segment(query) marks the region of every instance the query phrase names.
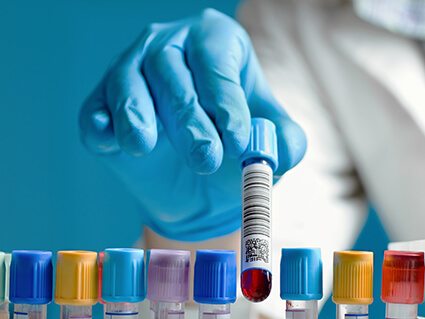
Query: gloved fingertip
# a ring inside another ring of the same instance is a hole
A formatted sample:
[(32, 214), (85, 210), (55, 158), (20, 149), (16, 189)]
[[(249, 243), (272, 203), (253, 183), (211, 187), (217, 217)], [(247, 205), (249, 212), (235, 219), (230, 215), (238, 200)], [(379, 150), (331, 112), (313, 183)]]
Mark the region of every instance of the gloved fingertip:
[(92, 122), (94, 127), (95, 128), (99, 131), (104, 131), (108, 126), (111, 122), (111, 120), (109, 114), (110, 113), (105, 110), (98, 110), (92, 114), (91, 119)]
[(223, 148), (221, 142), (217, 141), (206, 140), (204, 141), (197, 141), (192, 147), (190, 152), (189, 161), (189, 165), (193, 171), (199, 174), (211, 174), (218, 170), (221, 165), (223, 158)]
[(105, 154), (115, 152), (119, 150), (119, 147), (116, 140), (114, 135), (112, 121), (108, 110), (104, 109), (100, 109), (96, 111), (91, 115), (87, 117), (85, 121), (81, 119), (80, 135), (82, 142), (86, 149), (92, 153), (97, 154)]
[(157, 140), (157, 131), (156, 126), (139, 125), (135, 126), (121, 123), (119, 127), (116, 131), (117, 139), (121, 149), (128, 154), (134, 156), (142, 156), (150, 153), (154, 148), (156, 144)]
[(157, 134), (156, 129), (149, 127), (147, 128), (140, 128), (136, 131), (134, 130), (130, 131), (125, 134), (120, 134), (119, 144), (122, 150), (128, 154), (134, 156), (142, 156), (150, 153), (154, 148), (156, 144), (157, 140)]
[(278, 155), (279, 165), (275, 173), (276, 176), (280, 176), (297, 165), (303, 158), (306, 152), (307, 146), (307, 140), (306, 135), (304, 131), (297, 123), (293, 121), (289, 118), (285, 118), (277, 121), (277, 127), (276, 127), (278, 138)]
[(239, 158), (247, 148), (249, 141), (249, 130), (245, 132), (241, 131), (237, 132), (228, 131), (224, 132), (222, 138), (224, 146), (224, 153), (231, 158)]
[(142, 156), (150, 153), (154, 148), (156, 144), (158, 136), (155, 117), (153, 113), (149, 114), (142, 114), (137, 105), (138, 101), (133, 99), (127, 99), (123, 107), (120, 107), (114, 118), (115, 120), (114, 127), (118, 142), (122, 150), (132, 156)]

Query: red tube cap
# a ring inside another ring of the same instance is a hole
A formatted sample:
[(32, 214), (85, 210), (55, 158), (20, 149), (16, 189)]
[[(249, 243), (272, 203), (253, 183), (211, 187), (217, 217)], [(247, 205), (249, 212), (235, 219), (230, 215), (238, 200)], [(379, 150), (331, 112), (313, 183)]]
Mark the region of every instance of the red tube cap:
[(384, 255), (383, 270), (381, 297), (382, 301), (389, 303), (412, 304), (421, 304), (424, 300), (424, 252), (392, 251), (385, 251)]

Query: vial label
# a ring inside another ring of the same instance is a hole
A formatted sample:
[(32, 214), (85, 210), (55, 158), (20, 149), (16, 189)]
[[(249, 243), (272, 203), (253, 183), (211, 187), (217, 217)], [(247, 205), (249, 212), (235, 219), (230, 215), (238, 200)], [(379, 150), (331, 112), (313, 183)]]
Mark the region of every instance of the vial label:
[(243, 171), (242, 210), (243, 215), (242, 222), (242, 272), (250, 268), (258, 268), (265, 269), (271, 272), (271, 195), (273, 183), (273, 173), (271, 167), (265, 164), (252, 164), (245, 167)]
[(106, 312), (105, 315), (105, 319), (138, 319), (138, 312), (128, 313), (116, 313)]
[(368, 314), (345, 314), (345, 318), (348, 319), (368, 319)]
[(286, 319), (307, 319), (306, 312), (304, 309), (290, 309), (286, 310)]
[(70, 319), (92, 319), (92, 316), (87, 314), (71, 313), (69, 316)]
[[(184, 319), (184, 312), (168, 312), (167, 317), (165, 318), (170, 319)], [(156, 312), (152, 309), (151, 308), (150, 315), (150, 319), (155, 319), (156, 317), (158, 318), (162, 318), (162, 316), (156, 316)], [(125, 318), (120, 318), (123, 319)]]
[(202, 319), (230, 319), (230, 313), (203, 313)]
[[(42, 312), (36, 311), (32, 311), (28, 312), (14, 312), (14, 319), (42, 319)], [(9, 318), (9, 316), (6, 317)]]
[(14, 319), (28, 319), (28, 317), (29, 317), (27, 312), (14, 312)]

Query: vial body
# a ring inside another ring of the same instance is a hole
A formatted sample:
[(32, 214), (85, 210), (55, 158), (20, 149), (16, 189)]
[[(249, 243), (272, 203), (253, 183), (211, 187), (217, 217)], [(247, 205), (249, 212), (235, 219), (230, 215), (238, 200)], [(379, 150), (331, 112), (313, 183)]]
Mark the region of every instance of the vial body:
[(318, 304), (317, 300), (297, 301), (292, 301), (288, 300), (286, 303), (286, 319), (318, 319)]
[(403, 304), (387, 303), (386, 306), (386, 319), (416, 319), (417, 317), (418, 305), (416, 304)]
[(269, 164), (266, 160), (253, 158), (244, 162), (242, 176), (242, 233), (241, 252), (241, 286), (243, 295), (250, 301), (255, 302), (259, 302), (264, 300), (270, 295), (272, 281), (271, 262), (271, 213), (273, 177), (273, 172)]
[(183, 303), (178, 303), (156, 302), (152, 302), (151, 300), (150, 307), (151, 315), (151, 319), (184, 319), (185, 316), (184, 305)]
[(81, 306), (65, 305), (61, 305), (60, 314), (60, 319), (91, 319), (92, 317), (92, 306)]
[(104, 306), (104, 319), (116, 319), (120, 318), (131, 319), (138, 319), (139, 317), (139, 307), (140, 303), (113, 303), (107, 302)]
[(47, 305), (40, 305), (20, 304), (14, 304), (14, 313), (13, 318), (16, 319), (46, 319), (47, 307)]
[(199, 304), (199, 319), (230, 319), (230, 304)]
[(341, 304), (337, 304), (337, 319), (369, 319), (368, 314), (368, 305), (353, 305)]
[(9, 319), (9, 302), (5, 301), (3, 301), (0, 305), (0, 319)]

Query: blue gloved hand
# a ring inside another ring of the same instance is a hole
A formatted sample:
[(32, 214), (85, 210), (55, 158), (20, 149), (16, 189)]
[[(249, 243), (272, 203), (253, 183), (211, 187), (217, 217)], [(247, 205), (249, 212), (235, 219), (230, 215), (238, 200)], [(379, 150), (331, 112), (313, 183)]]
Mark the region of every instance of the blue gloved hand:
[(145, 29), (135, 43), (115, 61), (99, 85), (83, 105), (79, 119), (82, 141), (88, 149), (102, 158), (123, 181), (140, 202), (146, 224), (159, 234), (172, 239), (194, 241), (224, 235), (239, 229), (241, 221), (241, 171), (237, 160), (247, 146), (249, 140), (251, 117), (264, 117), (274, 122), (277, 129), (279, 165), (276, 175), (281, 175), (296, 165), (303, 158), (306, 148), (306, 138), (301, 128), (291, 120), (273, 96), (263, 74), (247, 33), (236, 21), (210, 8), (196, 17), (165, 24), (153, 24)]

